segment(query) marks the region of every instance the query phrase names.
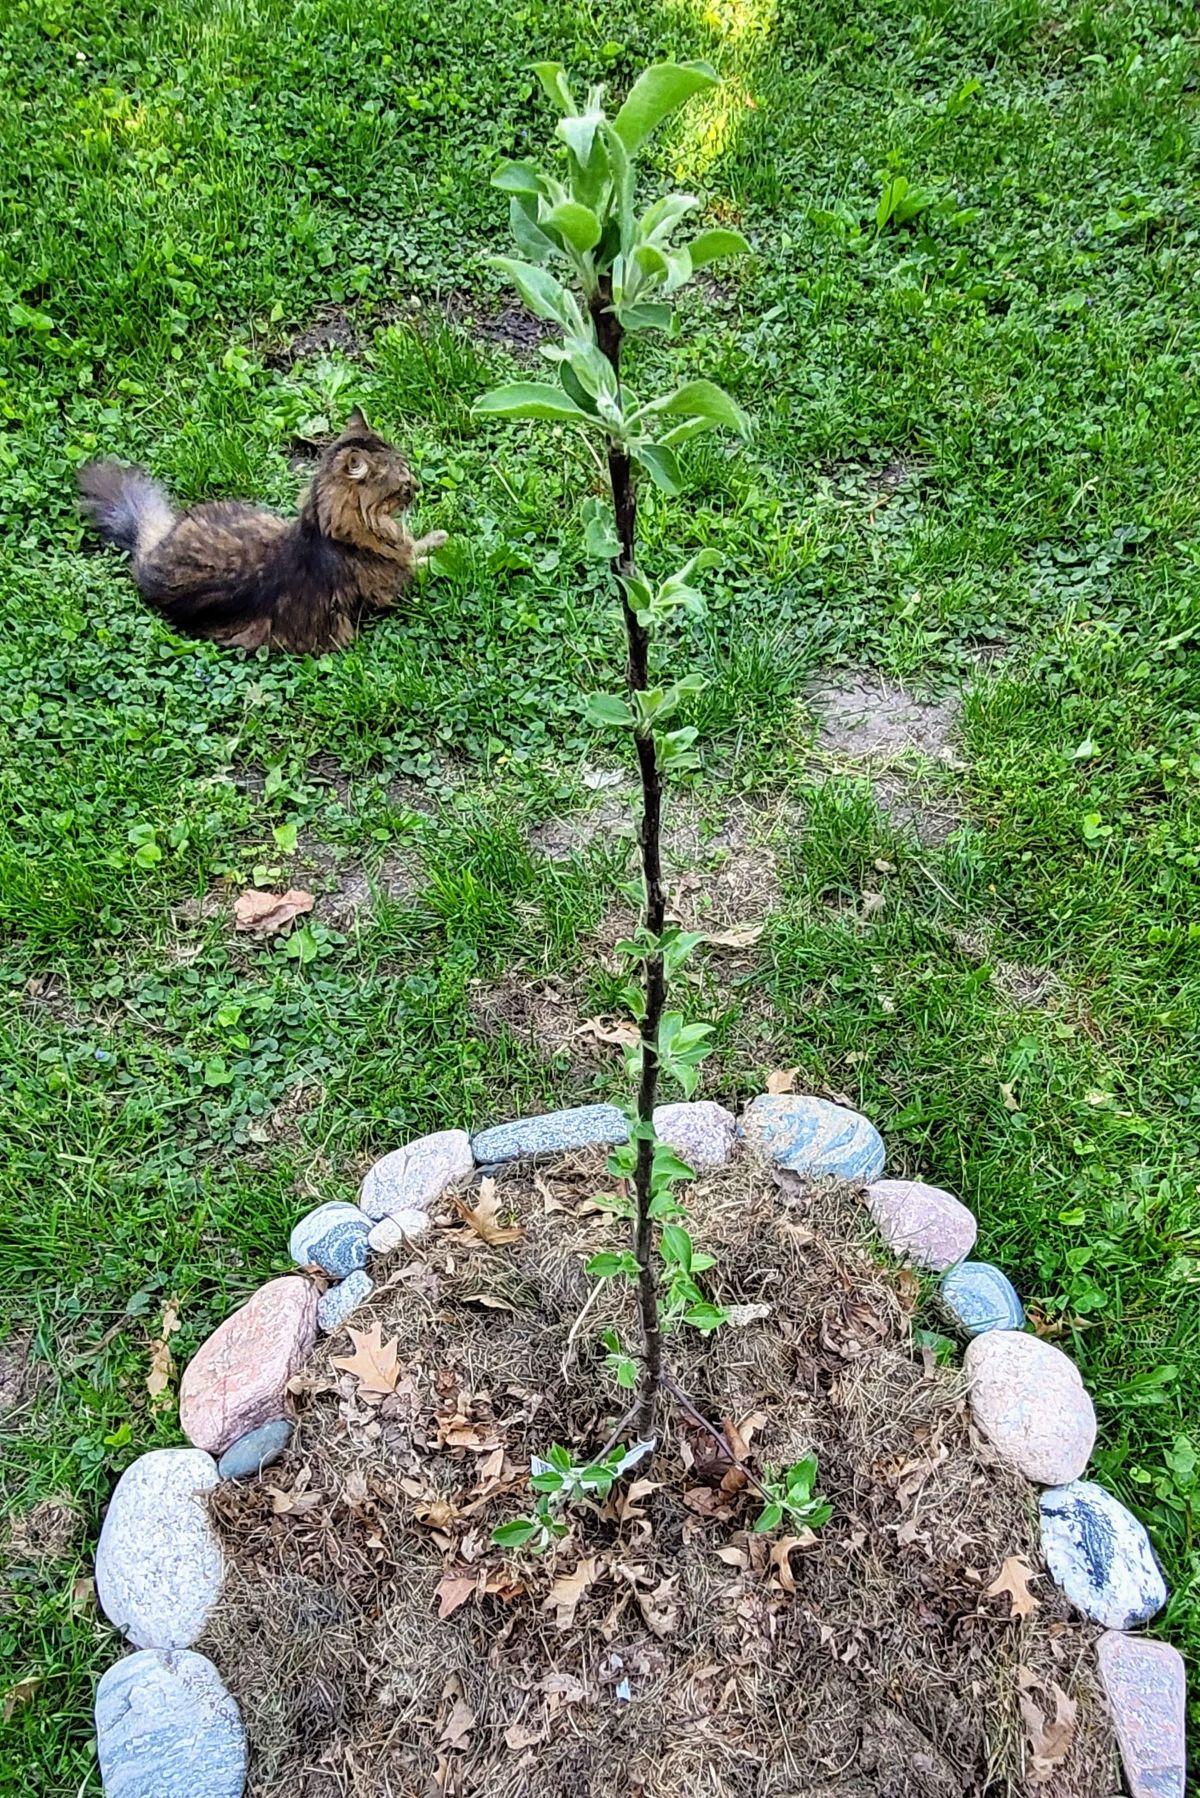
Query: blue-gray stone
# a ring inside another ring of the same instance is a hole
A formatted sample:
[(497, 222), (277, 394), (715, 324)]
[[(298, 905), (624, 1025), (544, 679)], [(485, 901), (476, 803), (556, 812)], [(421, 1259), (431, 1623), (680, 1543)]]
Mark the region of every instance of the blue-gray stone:
[(345, 1321), (374, 1291), (374, 1281), (364, 1272), (360, 1270), (348, 1275), (344, 1281), (328, 1290), (321, 1298), (318, 1305), (318, 1324), (325, 1333), (334, 1333)]
[(532, 1156), (626, 1142), (629, 1132), (625, 1114), (615, 1105), (596, 1104), (518, 1120), (486, 1129), (472, 1138), (471, 1147), (476, 1163), (497, 1165)]
[(1145, 1528), (1119, 1501), (1094, 1482), (1079, 1480), (1043, 1492), (1040, 1501), (1042, 1554), (1052, 1578), (1080, 1612), (1109, 1629), (1125, 1631), (1147, 1621), (1163, 1607), (1169, 1594)]
[(99, 1680), (95, 1704), (98, 1756), (105, 1798), (242, 1798), (246, 1772), (246, 1743), (239, 1710), (210, 1660), (188, 1650), (142, 1650), (115, 1664)]
[(940, 1284), (942, 1299), (966, 1335), (972, 1338), (993, 1330), (1021, 1330), (1026, 1322), (1020, 1298), (1005, 1274), (992, 1264), (964, 1261), (947, 1273)]
[(857, 1184), (868, 1184), (878, 1179), (885, 1165), (885, 1148), (879, 1133), (870, 1121), (856, 1112), (811, 1095), (759, 1095), (747, 1108), (740, 1127), (744, 1140), (765, 1150), (774, 1162), (795, 1172), (816, 1177), (831, 1177)]
[(293, 1430), (292, 1422), (283, 1418), (278, 1418), (264, 1424), (242, 1436), (227, 1449), (218, 1462), (218, 1475), (223, 1480), (252, 1477), (279, 1459), (290, 1443)]
[(371, 1228), (371, 1220), (358, 1207), (342, 1201), (333, 1201), (319, 1206), (299, 1221), (292, 1230), (289, 1242), (290, 1257), (300, 1266), (317, 1266), (338, 1280), (363, 1268), (368, 1258), (367, 1236)]

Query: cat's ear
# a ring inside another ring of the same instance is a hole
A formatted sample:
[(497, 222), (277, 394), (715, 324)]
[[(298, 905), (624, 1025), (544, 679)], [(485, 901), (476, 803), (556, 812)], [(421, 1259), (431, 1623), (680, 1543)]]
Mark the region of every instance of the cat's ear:
[(365, 479), (369, 470), (369, 465), (366, 459), (359, 455), (351, 454), (346, 465), (346, 473), (348, 478), (353, 481), (361, 481)]
[(361, 408), (356, 406), (351, 413), (344, 428), (344, 435), (358, 435), (369, 433), (371, 428)]

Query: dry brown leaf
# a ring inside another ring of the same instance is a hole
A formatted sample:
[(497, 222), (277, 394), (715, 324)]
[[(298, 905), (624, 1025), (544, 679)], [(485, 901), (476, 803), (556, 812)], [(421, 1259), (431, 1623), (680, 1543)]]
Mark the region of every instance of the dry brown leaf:
[(798, 1535), (781, 1538), (772, 1546), (770, 1553), (770, 1563), (781, 1589), (790, 1594), (797, 1590), (790, 1560), (791, 1555), (796, 1549), (810, 1547), (817, 1539), (813, 1531), (804, 1528)]
[(7, 1689), (3, 1705), (3, 1721), (9, 1722), (17, 1709), (31, 1701), (43, 1681), (42, 1676), (28, 1676)]
[(314, 897), (304, 890), (290, 889), (282, 895), (250, 888), (239, 896), (234, 907), (235, 929), (263, 936), (271, 935), (292, 924), (296, 918), (311, 911), (314, 905)]
[(569, 1629), (573, 1623), (577, 1606), (599, 1575), (601, 1564), (597, 1557), (582, 1558), (572, 1573), (560, 1575), (553, 1583), (541, 1609), (555, 1611), (555, 1626), (560, 1630)]
[(504, 1738), (506, 1746), (515, 1754), (527, 1748), (541, 1744), (547, 1739), (548, 1733), (547, 1723), (544, 1721), (536, 1726), (529, 1726), (518, 1723), (512, 1725), (506, 1730)]
[(331, 1365), (354, 1375), (358, 1381), (360, 1391), (389, 1394), (395, 1391), (399, 1375), (397, 1339), (383, 1343), (380, 1324), (375, 1320), (367, 1333), (348, 1326), (348, 1332), (354, 1345), (354, 1353), (349, 1357), (331, 1357)]
[(609, 1044), (624, 1048), (637, 1046), (640, 1042), (640, 1032), (634, 1024), (618, 1020), (607, 1020), (601, 1017), (594, 1017), (588, 1019), (572, 1033), (576, 1036), (589, 1038), (601, 1044)]
[[(1047, 1782), (1068, 1753), (1074, 1737), (1078, 1705), (1053, 1681), (1048, 1685), (1023, 1665), (1018, 1670), (1021, 1715), (1031, 1747), (1031, 1759), (1028, 1771), (1029, 1782), (1034, 1785)], [(1051, 1706), (1054, 1716), (1047, 1715)]]
[(451, 1573), (445, 1575), (439, 1584), (436, 1592), (439, 1608), (438, 1614), (440, 1619), (448, 1618), (453, 1612), (470, 1599), (477, 1587), (477, 1577), (473, 1575), (463, 1575)]
[(439, 1737), (440, 1744), (449, 1749), (462, 1750), (467, 1747), (467, 1738), (476, 1721), (475, 1715), (466, 1700), (464, 1687), (457, 1674), (452, 1674), (445, 1682), (442, 1695), (442, 1713), (446, 1716)]
[(1020, 1111), (1020, 1103), (1015, 1094), (1015, 1082), (1001, 1083), (999, 1088), (1003, 1103), (1006, 1109), (1013, 1112)]
[(656, 1637), (664, 1639), (674, 1633), (679, 1621), (680, 1607), (675, 1592), (679, 1575), (664, 1579), (651, 1591), (645, 1592), (635, 1589), (636, 1598), (644, 1620)]
[(735, 1545), (726, 1545), (715, 1550), (717, 1558), (725, 1564), (745, 1571), (750, 1565), (750, 1558), (746, 1550)]
[(473, 1209), (457, 1196), (452, 1197), (452, 1203), (472, 1233), (489, 1246), (500, 1246), (521, 1240), (525, 1234), (523, 1226), (505, 1226), (500, 1224), (498, 1214), (497, 1181), (489, 1175), (481, 1180), (478, 1204)]
[(173, 1368), (173, 1363), (169, 1348), (169, 1337), (179, 1330), (179, 1300), (171, 1297), (164, 1305), (159, 1334), (150, 1344), (150, 1364), (145, 1388), (152, 1401), (161, 1400), (169, 1384)]
[(702, 940), (705, 944), (737, 950), (751, 947), (761, 939), (766, 927), (765, 921), (760, 920), (730, 927), (723, 931), (703, 934)]
[(71, 1600), (71, 1610), (77, 1614), (86, 1613), (95, 1609), (96, 1603), (95, 1582), (93, 1578), (81, 1576), (73, 1582)]
[(347, 1476), (342, 1495), (345, 1502), (353, 1508), (359, 1507), (369, 1500), (369, 1490), (367, 1480), (361, 1469), (353, 1468)]
[(768, 1077), (766, 1085), (768, 1095), (782, 1095), (794, 1092), (799, 1071), (798, 1066), (788, 1069), (774, 1070)]
[(1009, 1595), (1010, 1601), (1010, 1615), (1015, 1618), (1025, 1618), (1039, 1607), (1040, 1601), (1029, 1589), (1029, 1580), (1036, 1576), (1026, 1560), (1019, 1556), (1010, 1556), (1004, 1562), (998, 1576), (986, 1590), (989, 1596)]

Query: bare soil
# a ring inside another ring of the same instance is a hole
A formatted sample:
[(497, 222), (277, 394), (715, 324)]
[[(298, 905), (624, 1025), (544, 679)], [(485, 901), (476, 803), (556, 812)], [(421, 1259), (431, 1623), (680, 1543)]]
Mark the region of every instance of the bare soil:
[[(694, 1233), (718, 1259), (706, 1281), (722, 1303), (756, 1306), (758, 1320), (705, 1337), (684, 1330), (670, 1340), (673, 1375), (759, 1474), (815, 1449), (833, 1518), (815, 1539), (754, 1534), (757, 1501), (733, 1458), (674, 1401), (662, 1405), (657, 1452), (604, 1502), (573, 1514), (571, 1535), (548, 1557), (505, 1555), (490, 1543), (494, 1526), (529, 1511), (529, 1460), (558, 1440), (586, 1458), (605, 1444), (624, 1406), (600, 1365), (599, 1331), (611, 1321), (632, 1341), (626, 1288), (589, 1280), (583, 1262), (622, 1231), (593, 1201), (605, 1178), (599, 1154), (513, 1171), (499, 1184), (500, 1217), (525, 1231), (513, 1244), (486, 1246), (450, 1204), (425, 1253), (398, 1252), (354, 1326), (395, 1344), (394, 1390), (373, 1392), (335, 1361), (353, 1350), (346, 1332), (322, 1343), (292, 1389), (299, 1429), (288, 1458), (256, 1482), (218, 1487), (211, 1502), (232, 1563), (224, 1597), (201, 1649), (214, 1658), (242, 1707), (251, 1746), (251, 1798), (423, 1798), (434, 1793), (510, 1798), (963, 1798), (1029, 1793), (1048, 1798), (1105, 1798), (1117, 1785), (1112, 1741), (1092, 1673), (1094, 1629), (1073, 1619), (1040, 1570), (1033, 1493), (973, 1435), (959, 1375), (912, 1344), (919, 1281), (875, 1262), (857, 1194), (809, 1185), (745, 1158), (694, 1183), (687, 1204)], [(1028, 1566), (1035, 1603), (1022, 1618), (990, 1586), (1011, 1556)]]

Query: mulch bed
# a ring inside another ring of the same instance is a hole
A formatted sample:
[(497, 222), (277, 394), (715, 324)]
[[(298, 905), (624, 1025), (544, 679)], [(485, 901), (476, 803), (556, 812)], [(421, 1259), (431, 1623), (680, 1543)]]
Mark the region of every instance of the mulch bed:
[(530, 1510), (529, 1461), (557, 1441), (587, 1457), (605, 1442), (624, 1405), (603, 1368), (599, 1333), (610, 1322), (635, 1341), (629, 1292), (584, 1274), (588, 1254), (618, 1245), (622, 1228), (592, 1202), (607, 1182), (599, 1154), (511, 1170), (498, 1185), (499, 1216), (525, 1233), (501, 1247), (482, 1242), (451, 1200), (434, 1235), (377, 1269), (380, 1287), (352, 1325), (385, 1345), (381, 1392), (335, 1364), (355, 1347), (345, 1332), (322, 1343), (293, 1390), (299, 1427), (288, 1458), (252, 1483), (218, 1487), (210, 1500), (231, 1561), (224, 1596), (203, 1642), (241, 1706), (251, 1747), (250, 1798), (424, 1798), (437, 1793), (512, 1798), (966, 1798), (1029, 1792), (1047, 1798), (1105, 1798), (1119, 1787), (1111, 1732), (1094, 1677), (1094, 1627), (1077, 1620), (1040, 1570), (1035, 1494), (974, 1436), (959, 1374), (913, 1344), (919, 1280), (877, 1263), (857, 1194), (807, 1183), (743, 1157), (687, 1189), (690, 1228), (717, 1261), (706, 1281), (718, 1301), (769, 1313), (706, 1337), (681, 1327), (669, 1343), (673, 1375), (705, 1417), (736, 1430), (752, 1469), (786, 1466), (814, 1448), (833, 1518), (812, 1542), (752, 1533), (759, 1502), (728, 1454), (678, 1406), (663, 1404), (657, 1451), (602, 1502), (571, 1513), (572, 1534), (548, 1556), (506, 1555), (490, 1543), (494, 1526)]

